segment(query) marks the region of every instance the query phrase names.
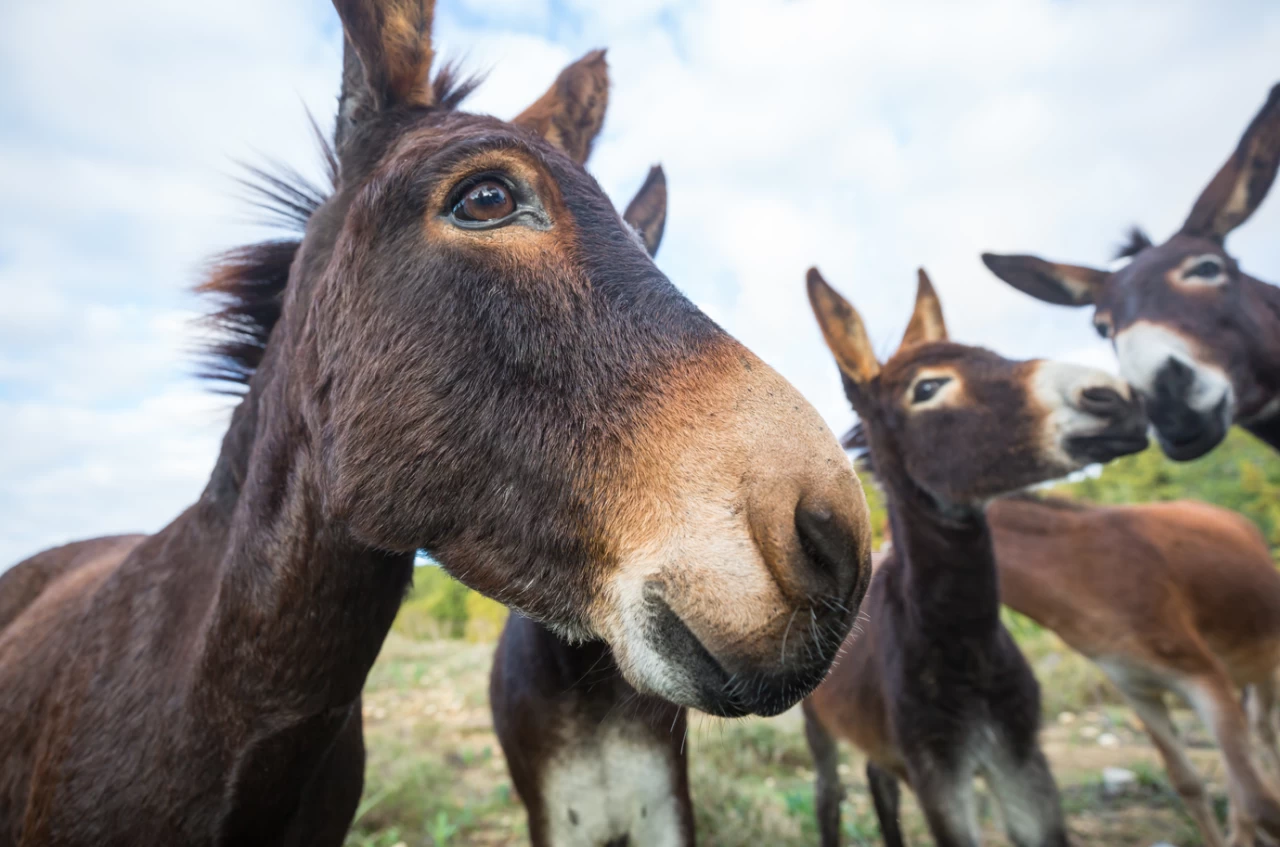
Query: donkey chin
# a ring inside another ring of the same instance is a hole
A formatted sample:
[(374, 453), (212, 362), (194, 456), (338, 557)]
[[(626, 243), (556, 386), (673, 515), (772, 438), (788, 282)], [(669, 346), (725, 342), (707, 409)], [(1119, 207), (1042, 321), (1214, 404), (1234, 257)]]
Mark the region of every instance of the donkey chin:
[(1146, 322), (1140, 322), (1117, 335), (1116, 344), (1122, 374), (1141, 394), (1161, 448), (1169, 458), (1179, 461), (1191, 461), (1209, 452), (1225, 438), (1236, 412), (1235, 393), (1230, 379), (1222, 369), (1199, 359), (1191, 343), (1178, 334)]
[[(870, 544), (821, 549), (821, 539), (793, 552), (822, 566), (828, 554), (858, 560), (849, 580), (832, 590), (779, 577), (778, 562), (766, 566), (764, 553), (747, 540), (740, 549), (713, 551), (704, 542), (656, 567), (652, 559), (616, 580), (609, 591), (612, 611), (599, 626), (624, 676), (637, 690), (718, 716), (775, 715), (794, 705), (821, 682), (854, 620), (870, 578)], [(702, 566), (692, 566), (691, 556)]]

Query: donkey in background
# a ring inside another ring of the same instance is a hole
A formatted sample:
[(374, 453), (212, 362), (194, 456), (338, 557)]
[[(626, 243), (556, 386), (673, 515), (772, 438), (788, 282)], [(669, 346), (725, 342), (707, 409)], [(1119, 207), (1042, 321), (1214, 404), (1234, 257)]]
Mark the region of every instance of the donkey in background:
[[(687, 709), (638, 692), (622, 677), (607, 645), (600, 642), (570, 643), (536, 621), (514, 614), (508, 618), (496, 651), (489, 689), (494, 726), (517, 793), (527, 810), (531, 847), (641, 847), (691, 847), (695, 842), (694, 817), (689, 791), (685, 742)], [(666, 216), (666, 184), (661, 168), (654, 167), (623, 216), (640, 233), (651, 256), (659, 247)]]
[(983, 261), (993, 273), (1014, 287), (1043, 301), (1063, 306), (1095, 306), (1094, 325), (1101, 336), (1112, 340), (1124, 378), (1143, 395), (1162, 450), (1171, 458), (1182, 461), (1198, 458), (1219, 444), (1234, 421), (1275, 449), (1280, 449), (1280, 289), (1247, 274), (1225, 250), (1225, 237), (1250, 217), (1267, 195), (1280, 165), (1280, 83), (1241, 137), (1236, 150), (1204, 189), (1179, 231), (1158, 247), (1136, 227), (1118, 257), (1132, 260), (1115, 272), (1046, 261), (1035, 256), (983, 254)]
[(791, 613), (813, 614), (831, 631), (847, 631), (870, 576), (866, 504), (851, 468), (820, 416), (783, 379), (699, 312), (660, 272), (583, 165), (604, 116), (609, 83), (603, 53), (591, 53), (565, 70), (546, 94), (512, 122), (462, 113), (456, 107), (473, 87), (446, 68), (432, 76), (431, 0), (335, 0), (347, 39), (329, 193), (281, 182), (274, 193), (305, 227), (303, 236), (233, 251), (205, 288), (223, 298), (215, 371), (246, 386), (201, 499), (153, 536), (84, 541), (36, 555), (0, 577), (0, 607), (0, 845), (340, 845), (363, 786), (360, 691), (411, 578), (414, 550), (424, 548), (465, 584), (545, 622), (563, 636), (607, 641), (623, 675), (638, 689), (719, 714), (777, 713), (805, 695), (823, 677), (837, 646), (796, 632), (807, 649), (778, 660)]
[(868, 756), (867, 775), (885, 843), (894, 847), (904, 844), (898, 822), (898, 782), (905, 779), (916, 793), (938, 847), (960, 847), (979, 843), (972, 780), (982, 774), (1001, 808), (1008, 836), (1019, 847), (1044, 847), (1068, 843), (1056, 786), (1037, 739), (1040, 717), (1039, 687), (1026, 661), (1000, 621), (998, 582), (991, 532), (983, 513), (987, 499), (1145, 448), (1147, 421), (1124, 383), (1100, 371), (1046, 361), (1012, 362), (989, 351), (947, 342), (940, 303), (922, 270), (914, 312), (898, 351), (883, 366), (878, 363), (859, 314), (812, 269), (808, 277), (809, 296), (820, 327), (840, 369), (845, 392), (864, 425), (875, 467), (885, 490), (895, 544), (876, 572), (864, 606), (865, 620), (852, 634), (826, 681), (805, 701), (806, 734), (815, 759), (817, 812), (823, 847), (839, 844), (839, 789), (836, 737), (850, 740)]
[[(1252, 759), (1249, 720), (1268, 764), (1280, 775), (1280, 757), (1275, 730), (1276, 672), (1280, 662), (1280, 576), (1257, 526), (1239, 513), (1194, 501), (1096, 507), (1061, 499), (1016, 495), (995, 500), (985, 509), (995, 552), (1001, 602), (1057, 634), (1067, 645), (1096, 663), (1132, 706), (1165, 764), (1169, 777), (1209, 847), (1253, 845), (1255, 830), (1275, 834), (1280, 802)], [(1166, 693), (1179, 694), (1193, 705), (1223, 752), (1230, 800), (1230, 834), (1225, 843), (1208, 794), (1179, 738), (1165, 700)], [(865, 428), (860, 424), (844, 438), (848, 449), (866, 449)], [(1237, 686), (1250, 692), (1251, 715), (1247, 716), (1234, 697)], [(826, 684), (850, 669), (851, 665), (837, 664)]]

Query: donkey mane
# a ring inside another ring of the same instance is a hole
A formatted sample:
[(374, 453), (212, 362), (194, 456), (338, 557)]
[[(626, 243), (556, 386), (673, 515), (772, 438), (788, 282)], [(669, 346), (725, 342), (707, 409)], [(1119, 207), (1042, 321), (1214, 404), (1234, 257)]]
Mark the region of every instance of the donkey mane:
[(1113, 258), (1117, 260), (1134, 257), (1143, 250), (1153, 246), (1153, 242), (1145, 232), (1138, 226), (1134, 225), (1126, 233), (1125, 240), (1116, 251)]
[[(213, 382), (217, 393), (242, 394), (262, 360), (270, 336), (279, 318), (291, 267), (311, 216), (330, 198), (339, 181), (339, 159), (333, 144), (308, 112), (308, 118), (323, 161), (325, 185), (317, 185), (288, 164), (269, 160), (265, 166), (243, 165), (246, 175), (238, 180), (247, 193), (247, 202), (262, 215), (261, 222), (288, 231), (292, 237), (268, 240), (227, 250), (214, 260), (206, 279), (195, 287), (196, 294), (210, 298), (215, 308), (197, 322), (209, 331), (212, 338), (197, 354), (197, 377)], [(462, 76), (455, 63), (445, 63), (433, 78), (434, 111), (453, 111), (483, 82), (483, 75)]]

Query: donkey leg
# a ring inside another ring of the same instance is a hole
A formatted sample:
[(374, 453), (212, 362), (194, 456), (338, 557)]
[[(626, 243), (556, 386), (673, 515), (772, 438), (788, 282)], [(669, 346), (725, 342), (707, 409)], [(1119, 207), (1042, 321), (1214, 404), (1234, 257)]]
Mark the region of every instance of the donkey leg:
[(1228, 840), (1230, 844), (1242, 847), (1252, 847), (1255, 827), (1273, 839), (1280, 838), (1280, 801), (1262, 779), (1251, 757), (1249, 732), (1246, 717), (1233, 693), (1231, 685), (1225, 673), (1210, 672), (1183, 682), (1183, 690), (1202, 720), (1213, 734), (1225, 760), (1231, 804), (1231, 830)]
[(951, 772), (934, 762), (909, 763), (909, 779), (925, 816), (937, 847), (979, 847), (980, 831), (978, 827), (972, 770), (964, 768)]
[(866, 767), (866, 774), (883, 841), (886, 847), (904, 847), (905, 843), (901, 834), (899, 816), (900, 788), (899, 781), (895, 775), (869, 761)]
[(805, 701), (803, 705), (806, 738), (814, 760), (815, 770), (815, 806), (822, 847), (838, 847), (840, 842), (840, 805), (844, 793), (840, 781), (838, 769), (839, 759), (837, 742), (826, 730), (812, 712), (809, 702)]
[(1209, 798), (1202, 781), (1182, 746), (1161, 692), (1157, 690), (1132, 691), (1122, 689), (1135, 712), (1146, 728), (1149, 736), (1164, 762), (1170, 781), (1202, 834), (1206, 847), (1224, 847), (1224, 841)]
[(1274, 673), (1269, 675), (1262, 681), (1249, 686), (1248, 709), (1251, 726), (1260, 744), (1264, 759), (1273, 776), (1280, 779), (1280, 747), (1277, 743), (1277, 737), (1275, 723), (1275, 713), (1277, 696), (1276, 687), (1276, 679)]
[(1016, 751), (1010, 750), (998, 757), (984, 775), (1000, 807), (1005, 827), (1011, 842), (1018, 847), (1065, 847), (1068, 843), (1058, 790), (1048, 763), (1039, 747), (1032, 746), (1029, 754), (1019, 759)]

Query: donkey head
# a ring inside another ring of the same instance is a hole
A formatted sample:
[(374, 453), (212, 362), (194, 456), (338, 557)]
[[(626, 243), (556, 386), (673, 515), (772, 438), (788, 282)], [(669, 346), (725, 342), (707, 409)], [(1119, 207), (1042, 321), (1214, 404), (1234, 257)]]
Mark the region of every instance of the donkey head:
[(1277, 84), (1232, 155), (1201, 194), (1179, 232), (1158, 247), (1136, 229), (1120, 255), (1133, 260), (1115, 272), (1050, 262), (1031, 256), (983, 255), (983, 260), (995, 274), (1019, 290), (1058, 305), (1095, 307), (1094, 323), (1100, 335), (1113, 340), (1122, 374), (1143, 395), (1163, 449), (1172, 459), (1190, 460), (1206, 453), (1220, 442), (1233, 421), (1246, 423), (1260, 415), (1280, 390), (1280, 298), (1269, 297), (1264, 285), (1243, 273), (1224, 247), (1225, 236), (1251, 216), (1268, 192), (1280, 164), (1280, 88)]
[(812, 270), (808, 277), (809, 298), (825, 338), (839, 366), (846, 393), (861, 421), (878, 474), (887, 481), (896, 478), (929, 496), (938, 505), (964, 507), (980, 506), (984, 501), (1146, 447), (1146, 419), (1127, 385), (1106, 373), (1074, 365), (1040, 360), (1013, 362), (988, 350), (949, 342), (940, 304), (926, 274), (921, 269), (914, 313), (898, 350), (883, 366), (878, 362), (858, 312)]
[(300, 409), (291, 432), (308, 447), (327, 531), (381, 551), (427, 550), (461, 581), (551, 626), (567, 638), (605, 638), (628, 679), (640, 690), (720, 714), (780, 711), (804, 695), (823, 675), (840, 641), (814, 640), (786, 630), (792, 612), (811, 609), (827, 629), (847, 630), (869, 575), (868, 512), (852, 470), (820, 417), (788, 383), (719, 328), (679, 293), (645, 253), (661, 233), (661, 213), (637, 207), (638, 232), (627, 225), (583, 166), (603, 119), (609, 89), (604, 53), (594, 52), (566, 68), (548, 92), (511, 123), (455, 109), (471, 84), (455, 85), (447, 68), (431, 78), (431, 0), (334, 0), (345, 27), (347, 51), (337, 133), (338, 187), (311, 218), (288, 282), (280, 319), (250, 390), (285, 392), (259, 415)]

